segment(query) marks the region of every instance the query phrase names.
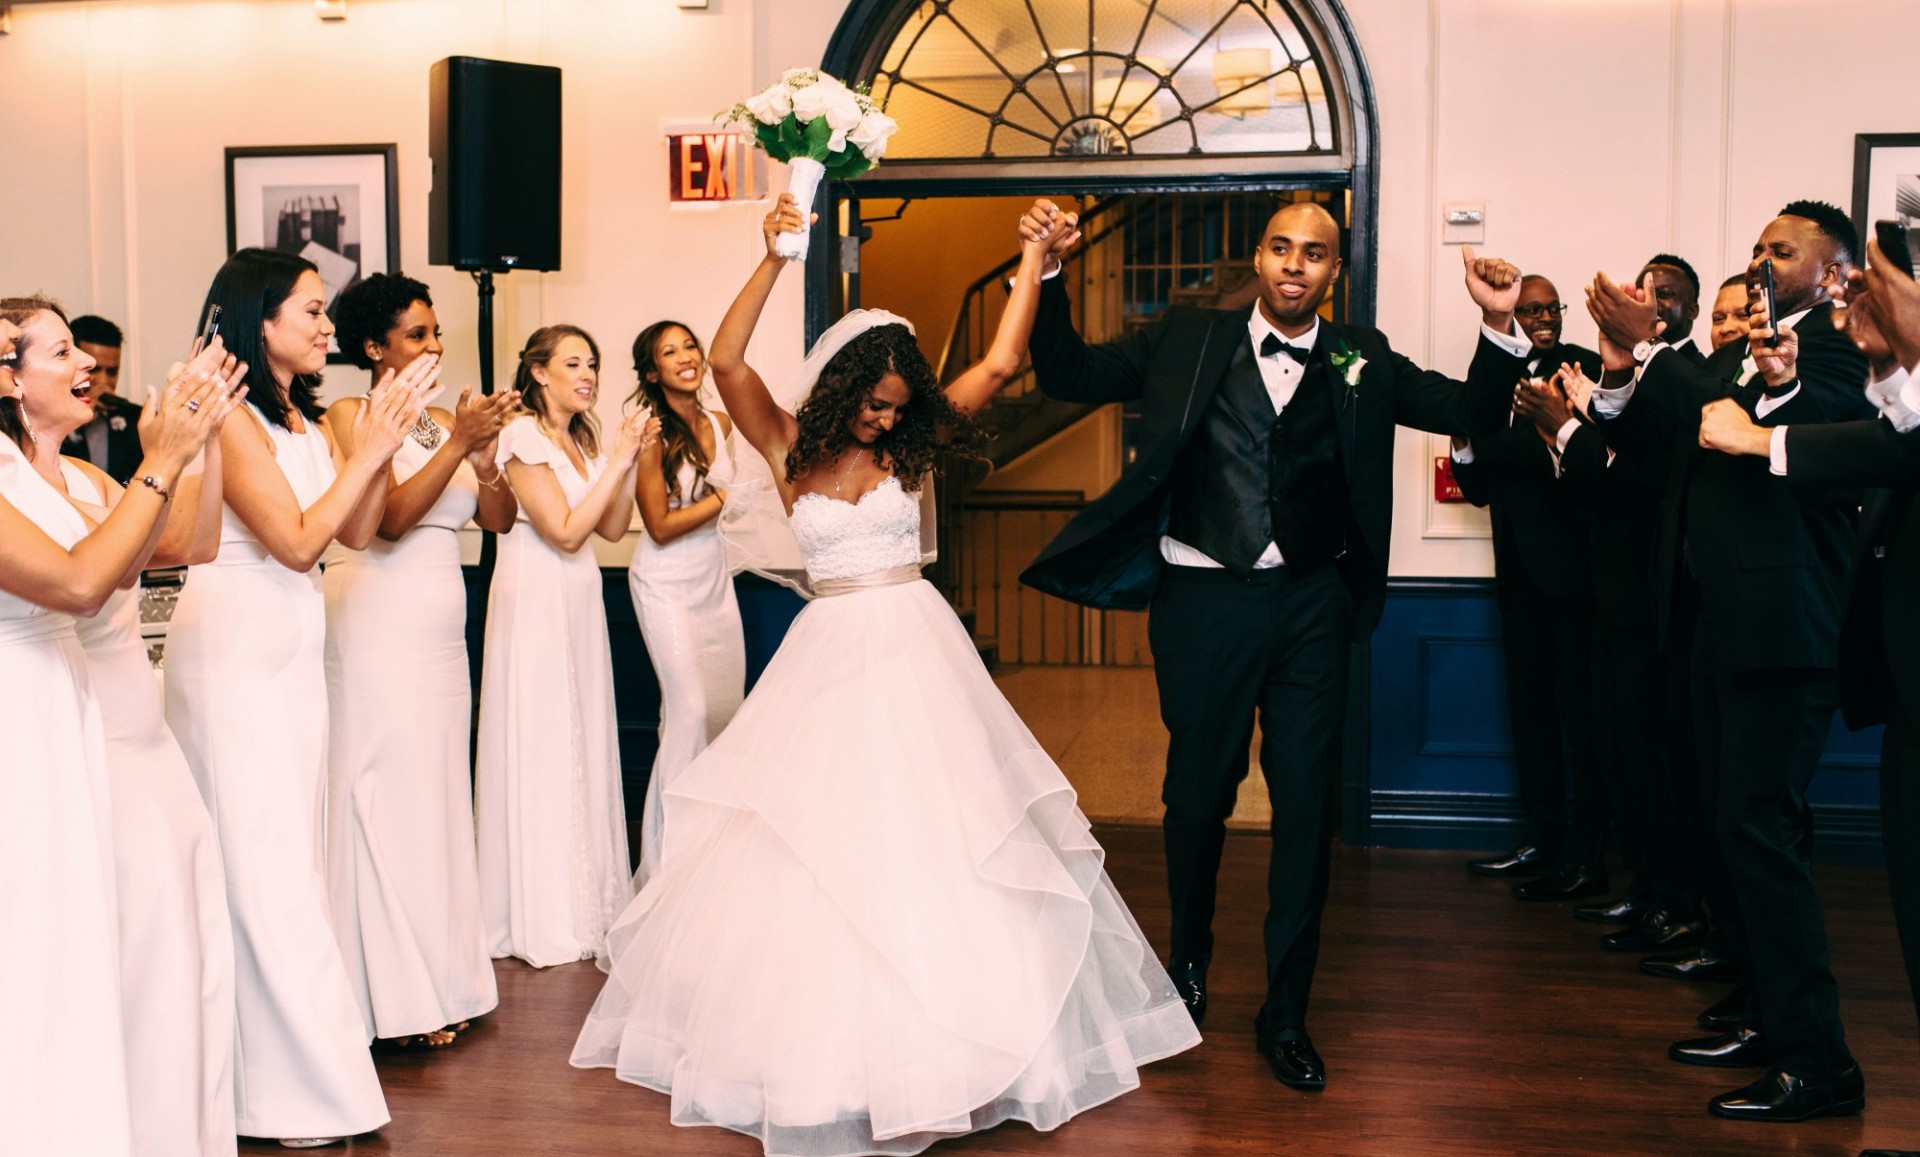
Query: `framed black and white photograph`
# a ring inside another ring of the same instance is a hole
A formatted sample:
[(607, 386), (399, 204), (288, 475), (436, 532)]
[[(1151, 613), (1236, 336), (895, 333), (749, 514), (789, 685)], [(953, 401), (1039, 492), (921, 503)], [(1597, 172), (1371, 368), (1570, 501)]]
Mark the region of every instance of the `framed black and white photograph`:
[[(229, 253), (248, 247), (260, 247), (303, 256), (317, 267), (326, 288), (330, 316), (340, 293), (369, 274), (394, 271), (399, 265), (397, 145), (373, 144), (226, 148), (227, 236)], [(329, 361), (345, 361), (336, 348), (329, 352)]]
[(1897, 134), (1857, 134), (1856, 139), (1853, 202), (1853, 217), (1864, 246), (1878, 220), (1898, 220), (1912, 229), (1920, 227), (1920, 133)]

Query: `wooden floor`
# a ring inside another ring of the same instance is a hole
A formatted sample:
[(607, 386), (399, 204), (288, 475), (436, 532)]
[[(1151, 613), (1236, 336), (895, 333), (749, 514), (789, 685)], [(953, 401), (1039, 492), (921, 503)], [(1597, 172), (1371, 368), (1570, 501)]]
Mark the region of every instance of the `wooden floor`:
[[(1339, 851), (1310, 1028), (1331, 1073), (1327, 1092), (1313, 1097), (1278, 1086), (1252, 1048), (1250, 1027), (1262, 974), (1258, 934), (1266, 840), (1236, 833), (1226, 851), (1208, 1036), (1201, 1047), (1144, 1070), (1144, 1087), (1044, 1135), (1016, 1123), (937, 1146), (933, 1154), (1140, 1155), (1222, 1154), (1447, 1155), (1736, 1155), (1778, 1153), (1849, 1157), (1865, 1146), (1920, 1147), (1920, 1043), (1878, 870), (1839, 867), (1820, 872), (1852, 1046), (1867, 1076), (1869, 1104), (1863, 1117), (1785, 1126), (1739, 1125), (1710, 1117), (1707, 1098), (1749, 1080), (1749, 1073), (1676, 1066), (1663, 1057), (1668, 1041), (1692, 1033), (1692, 1016), (1726, 989), (1649, 979), (1635, 972), (1633, 958), (1599, 950), (1599, 929), (1571, 920), (1564, 906), (1522, 906), (1498, 882), (1469, 877), (1457, 852)], [(705, 1155), (755, 1157), (756, 1142), (721, 1130), (672, 1128), (663, 1096), (566, 1064), (573, 1038), (601, 982), (591, 963), (536, 972), (515, 962), (500, 962), (501, 1009), (446, 1053), (381, 1054), (380, 1069), (394, 1121), (378, 1134), (355, 1139), (352, 1152), (409, 1155)], [(1166, 920), (1158, 831), (1140, 827), (1102, 827), (1111, 874), (1151, 937), (1162, 942)], [(248, 1143), (244, 1153), (285, 1152)]]

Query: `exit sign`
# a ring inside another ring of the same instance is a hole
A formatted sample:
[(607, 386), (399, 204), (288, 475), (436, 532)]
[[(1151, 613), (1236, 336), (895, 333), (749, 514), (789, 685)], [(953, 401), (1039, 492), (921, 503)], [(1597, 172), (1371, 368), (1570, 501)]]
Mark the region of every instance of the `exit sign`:
[(722, 202), (759, 199), (764, 195), (753, 151), (745, 135), (737, 131), (698, 131), (668, 133), (670, 200), (676, 203)]

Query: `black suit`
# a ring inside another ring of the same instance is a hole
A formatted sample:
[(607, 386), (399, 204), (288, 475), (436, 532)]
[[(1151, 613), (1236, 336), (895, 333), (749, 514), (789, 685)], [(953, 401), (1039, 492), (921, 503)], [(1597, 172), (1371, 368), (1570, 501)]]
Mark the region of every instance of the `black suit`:
[(91, 462), (124, 486), (132, 477), (144, 457), (137, 428), (143, 407), (111, 395), (103, 395), (99, 403), (100, 413), (94, 421), (105, 425), (105, 461), (97, 461), (90, 444), (89, 433), (92, 423), (72, 432), (62, 444), (62, 455)]
[[(1517, 784), (1528, 824), (1527, 842), (1568, 867), (1602, 869), (1607, 813), (1595, 767), (1596, 740), (1591, 699), (1593, 600), (1588, 562), (1592, 515), (1592, 500), (1577, 487), (1561, 487), (1554, 455), (1531, 421), (1523, 418), (1492, 435), (1472, 441), (1470, 460), (1455, 462), (1455, 476), (1469, 502), (1489, 508)], [(1563, 365), (1576, 364), (1592, 379), (1601, 375), (1598, 354), (1563, 342), (1538, 357), (1530, 376), (1549, 379)]]
[(1920, 432), (1898, 434), (1888, 421), (1793, 427), (1786, 436), (1788, 478), (1797, 486), (1818, 489), (1871, 485), (1856, 542), (1840, 639), (1840, 688), (1842, 711), (1854, 729), (1885, 723), (1881, 760), (1881, 821), (1891, 897), (1914, 999), (1920, 1005), (1920, 502)]
[[(1587, 422), (1570, 436), (1562, 456), (1562, 484), (1591, 503), (1590, 573), (1596, 611), (1593, 634), (1597, 757), (1619, 836), (1642, 885), (1666, 911), (1684, 922), (1698, 916), (1701, 885), (1693, 850), (1712, 847), (1712, 834), (1703, 827), (1695, 760), (1687, 647), (1663, 648), (1655, 637), (1655, 575), (1662, 520), (1662, 503), (1674, 466), (1673, 432), (1661, 444), (1617, 451), (1607, 445), (1605, 425)], [(1689, 341), (1669, 353), (1704, 369), (1707, 358)], [(1684, 635), (1691, 642), (1690, 617)]]
[[(1261, 1022), (1274, 1034), (1303, 1031), (1324, 903), (1349, 641), (1369, 634), (1383, 605), (1390, 529), (1395, 422), (1467, 437), (1503, 426), (1524, 361), (1483, 340), (1468, 385), (1416, 368), (1373, 329), (1322, 323), (1291, 400), (1277, 413), (1265, 402), (1274, 429), (1265, 472), (1271, 486), (1311, 483), (1312, 502), (1291, 508), (1276, 494), (1228, 509), (1205, 501), (1213, 482), (1248, 463), (1209, 452), (1243, 435), (1250, 445), (1268, 445), (1244, 419), (1257, 410), (1248, 312), (1171, 308), (1151, 326), (1116, 342), (1090, 347), (1073, 331), (1065, 289), (1055, 280), (1045, 284), (1030, 346), (1039, 386), (1052, 397), (1091, 403), (1141, 401), (1141, 453), (1113, 487), (1066, 526), (1021, 578), (1029, 585), (1086, 606), (1135, 609), (1151, 605), (1150, 634), (1162, 712), (1170, 737), (1163, 795), (1175, 963), (1203, 962), (1210, 956), (1214, 890), (1226, 822), (1243, 778), (1256, 710), (1264, 728), (1260, 757), (1273, 807), (1265, 944), (1269, 982)], [(1214, 535), (1280, 544), (1288, 565), (1259, 571), (1246, 551), (1214, 556), (1232, 570), (1163, 563), (1160, 540), (1173, 518)], [(1324, 438), (1296, 461), (1287, 434), (1296, 412), (1321, 423)], [(1330, 362), (1343, 348), (1366, 359), (1353, 385)]]
[[(1700, 595), (1691, 653), (1701, 787), (1726, 871), (1723, 902), (1714, 910), (1751, 978), (1757, 1018), (1765, 1027), (1771, 1064), (1808, 1080), (1830, 1076), (1850, 1065), (1829, 961), (1823, 911), (1811, 876), (1807, 790), (1838, 702), (1835, 677), (1843, 587), (1858, 505), (1857, 492), (1797, 489), (1769, 472), (1767, 461), (1683, 449), (1697, 442), (1699, 404), (1730, 395), (1764, 426), (1813, 424), (1869, 417), (1875, 412), (1862, 393), (1865, 359), (1832, 326), (1824, 303), (1795, 326), (1801, 340), (1798, 387), (1759, 417), (1760, 387), (1728, 384), (1745, 351), (1738, 342), (1722, 348), (1702, 368), (1670, 352), (1655, 355), (1614, 431), (1629, 445), (1648, 427), (1678, 435), (1676, 458), (1684, 467), (1666, 503), (1656, 594), (1657, 622), (1669, 633), (1681, 616), (1683, 574), (1693, 575)], [(1710, 879), (1709, 900), (1723, 891)]]

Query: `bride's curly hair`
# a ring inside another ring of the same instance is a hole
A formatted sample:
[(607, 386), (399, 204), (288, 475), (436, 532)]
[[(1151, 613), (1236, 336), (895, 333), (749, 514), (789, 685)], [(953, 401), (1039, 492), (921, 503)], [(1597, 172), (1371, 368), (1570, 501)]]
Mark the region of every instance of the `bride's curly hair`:
[(945, 396), (931, 367), (906, 325), (880, 325), (852, 339), (827, 362), (813, 391), (797, 413), (798, 433), (787, 459), (787, 477), (790, 482), (831, 461), (855, 441), (851, 428), (876, 384), (889, 372), (900, 375), (910, 394), (891, 429), (874, 442), (875, 462), (888, 465), (904, 490), (915, 492), (942, 450), (976, 460), (987, 435), (980, 425), (957, 409)]

